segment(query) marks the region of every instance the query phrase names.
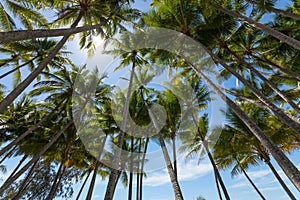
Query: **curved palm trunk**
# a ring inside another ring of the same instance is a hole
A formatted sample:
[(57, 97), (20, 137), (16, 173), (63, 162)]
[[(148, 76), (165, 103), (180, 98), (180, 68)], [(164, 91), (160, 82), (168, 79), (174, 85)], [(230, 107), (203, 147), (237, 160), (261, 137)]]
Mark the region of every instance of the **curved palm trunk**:
[(300, 77), (299, 74), (298, 74), (294, 72), (284, 68), (273, 62), (267, 59), (263, 59), (258, 56), (255, 55), (251, 53), (252, 54), (248, 54), (252, 57), (258, 61), (263, 62), (275, 68), (281, 72), (291, 76), (292, 77), (298, 80), (299, 81), (300, 81)]
[[(183, 197), (181, 189), (177, 179), (176, 175), (172, 166), (171, 160), (168, 153), (166, 146), (161, 133), (156, 119), (148, 104), (144, 99), (142, 96), (142, 98), (144, 103), (147, 108), (150, 118), (154, 125), (156, 130), (158, 133), (160, 146), (161, 146), (164, 158), (168, 172), (169, 176), (171, 180), (172, 185), (175, 197), (176, 200), (183, 200)], [(141, 95), (143, 96), (142, 93)]]
[(35, 155), (29, 162), (12, 177), (4, 182), (0, 189), (0, 194), (4, 192), (5, 188), (6, 189), (18, 178), (34, 163), (38, 160), (40, 159), (41, 155), (43, 155), (57, 140), (73, 123), (73, 121), (69, 121), (54, 137), (53, 136), (49, 143), (46, 144), (40, 151), (40, 152)]
[(140, 187), (139, 196), (139, 200), (142, 200), (143, 194), (142, 196), (143, 192), (142, 194), (143, 190), (143, 176), (144, 172), (143, 174), (144, 167), (146, 156), (146, 154), (148, 146), (150, 139), (147, 137), (145, 144), (144, 152), (143, 157), (141, 163), (140, 179), (140, 185), (139, 189)]
[(215, 170), (213, 170), (214, 172), (215, 182), (218, 193), (219, 199), (222, 200), (222, 195), (220, 190), (218, 178)]
[(0, 32), (0, 44), (13, 42), (38, 38), (49, 37), (56, 37), (60, 36), (71, 35), (77, 33), (83, 32), (99, 28), (104, 25), (107, 21), (100, 23), (95, 25), (79, 27), (75, 27), (60, 29), (48, 29), (28, 30), (23, 30), (4, 32)]
[(55, 107), (53, 111), (46, 115), (36, 124), (35, 124), (29, 129), (20, 136), (6, 146), (0, 150), (0, 156), (2, 155), (11, 148), (27, 136), (33, 132), (41, 126), (44, 122), (48, 121), (53, 114), (57, 111), (59, 107), (63, 102), (62, 100), (61, 103), (60, 101), (56, 107)]
[(241, 169), (242, 171), (245, 176), (250, 183), (253, 187), (257, 193), (258, 193), (262, 200), (267, 200), (265, 198), (259, 190), (254, 183), (250, 178), (246, 172), (242, 167)]
[(101, 148), (100, 149), (98, 157), (96, 163), (92, 178), (86, 198), (86, 200), (91, 200), (94, 187), (95, 183), (98, 170), (98, 169), (100, 165), (100, 160), (102, 155), (102, 151), (103, 152), (107, 137), (107, 135), (105, 135), (104, 139), (103, 139)]
[(54, 189), (50, 193), (47, 198), (46, 200), (51, 200), (55, 198), (58, 188), (61, 183), (67, 167), (65, 166), (63, 166), (63, 169), (56, 184), (54, 185)]
[(0, 80), (1, 79), (12, 73), (21, 68), (27, 65), (32, 62), (40, 56), (36, 56), (34, 57), (28, 61), (17, 67), (7, 72), (0, 76)]
[[(0, 113), (3, 113), (6, 108), (25, 90), (33, 81), (44, 69), (48, 64), (56, 55), (68, 40), (71, 34), (66, 34), (68, 35), (64, 35), (62, 39), (57, 44), (55, 47), (48, 55), (39, 65), (27, 78), (23, 81), (11, 92), (0, 102)], [(77, 18), (71, 26), (71, 28), (75, 28), (78, 24), (83, 16), (83, 12), (80, 12)]]
[(28, 185), (29, 181), (30, 182), (29, 180), (39, 160), (37, 160), (33, 165), (28, 173), (26, 177), (22, 183), (20, 188), (19, 189), (18, 194), (17, 192), (16, 196), (14, 196), (12, 200), (16, 200), (20, 199), (21, 196)]
[(247, 115), (229, 98), (224, 94), (218, 86), (217, 86), (207, 77), (190, 62), (189, 61), (189, 60), (185, 58), (185, 61), (190, 64), (190, 65), (200, 78), (204, 80), (210, 88), (212, 88), (215, 93), (225, 101), (230, 108), (234, 111), (257, 138), (269, 152), (270, 152), (284, 172), (296, 187), (299, 191), (300, 189), (300, 173), (296, 167), (294, 165), (286, 156), (276, 145)]
[(284, 122), (290, 127), (298, 134), (300, 135), (300, 124), (299, 124), (287, 116), (282, 110), (277, 107), (268, 99), (257, 89), (255, 88), (246, 80), (238, 73), (227, 65), (224, 61), (210, 51), (208, 48), (201, 44), (199, 44), (210, 56), (222, 65), (225, 69), (229, 71), (237, 78), (249, 89), (253, 92), (258, 99), (271, 109), (274, 114), (275, 115), (282, 121)]
[(117, 150), (116, 151), (113, 162), (113, 168), (109, 177), (109, 180), (107, 186), (105, 195), (104, 200), (112, 200), (114, 195), (115, 189), (115, 187), (117, 183), (117, 178), (118, 174), (119, 164), (124, 136), (124, 132), (127, 121), (127, 119), (129, 111), (129, 104), (132, 87), (133, 80), (134, 76), (134, 72), (136, 63), (136, 56), (137, 52), (133, 49), (132, 54), (133, 62), (131, 72), (128, 89), (122, 119), (123, 119), (120, 130), (118, 138)]
[(84, 188), (86, 184), (88, 179), (89, 179), (91, 172), (90, 168), (88, 172), (88, 173), (79, 191), (77, 195), (76, 200), (80, 200), (79, 199)]
[(5, 159), (11, 155), (12, 155), (12, 153), (16, 150), (17, 146), (14, 146), (14, 148), (10, 150), (10, 151), (6, 153), (7, 152), (2, 152), (4, 153), (0, 155), (1, 156), (5, 153), (7, 154), (1, 159), (0, 164), (2, 164), (2, 163)]
[(204, 135), (200, 129), (197, 123), (197, 121), (194, 115), (192, 116), (194, 124), (197, 128), (197, 131), (204, 147), (206, 152), (207, 152), (209, 159), (213, 167), (214, 171), (215, 174), (222, 188), (222, 190), (225, 196), (226, 200), (230, 200), (230, 197), (228, 193), (225, 185), (222, 179), (216, 164), (214, 161), (213, 156), (212, 156), (208, 147), (207, 141), (205, 139)]
[[(223, 88), (221, 89), (223, 90), (227, 93), (234, 96), (247, 102), (255, 105), (258, 107), (268, 110), (272, 111), (269, 109), (271, 108), (269, 108), (265, 105), (259, 101), (248, 98), (242, 95), (236, 93), (230, 90)], [(300, 123), (300, 118), (297, 117), (290, 114), (286, 113), (292, 120), (298, 123)]]
[(282, 179), (279, 175), (274, 167), (270, 161), (271, 160), (267, 160), (265, 161), (266, 163), (269, 167), (275, 176), (277, 180), (278, 180), (280, 184), (283, 188), (290, 198), (292, 200), (296, 200), (295, 196), (292, 193)]
[[(300, 20), (300, 15), (298, 14), (293, 13), (283, 10), (272, 7), (270, 8), (269, 9), (269, 10), (279, 15), (280, 15), (291, 18), (296, 20)], [(245, 0), (248, 2), (252, 4), (256, 4), (255, 1), (249, 0)]]
[(29, 155), (24, 155), (18, 164), (10, 175), (7, 179), (11, 178), (17, 171), (21, 166), (24, 162), (28, 156)]
[(252, 26), (259, 29), (272, 36), (287, 44), (288, 44), (296, 49), (300, 50), (300, 43), (299, 41), (288, 36), (271, 28), (267, 27), (262, 24), (255, 21), (250, 18), (235, 12), (219, 6), (215, 6), (217, 10), (218, 10), (231, 16), (235, 18), (237, 18), (246, 22)]
[(223, 47), (231, 54), (241, 62), (249, 69), (252, 71), (274, 91), (284, 100), (288, 103), (289, 103), (292, 108), (298, 113), (300, 113), (300, 108), (282, 92), (270, 81), (266, 78), (258, 71), (248, 63), (246, 62), (233, 51), (227, 46)]
[(62, 175), (64, 170), (65, 170), (64, 161), (65, 163), (65, 155), (63, 159), (62, 159), (59, 167), (55, 177), (53, 181), (53, 183), (50, 191), (46, 199), (47, 200), (51, 200), (55, 196), (61, 175)]

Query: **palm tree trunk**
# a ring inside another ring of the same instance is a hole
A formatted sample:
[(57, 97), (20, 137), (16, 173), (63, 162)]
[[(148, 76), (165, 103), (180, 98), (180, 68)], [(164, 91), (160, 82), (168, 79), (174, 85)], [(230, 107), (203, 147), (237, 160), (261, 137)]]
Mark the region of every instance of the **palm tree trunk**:
[(89, 169), (88, 173), (79, 191), (77, 195), (76, 200), (80, 200), (79, 199), (84, 188), (87, 182), (87, 180), (88, 180), (92, 170)]
[(32, 62), (39, 57), (38, 55), (34, 57), (28, 61), (17, 67), (7, 72), (0, 76), (0, 80), (1, 79), (12, 73), (21, 68), (27, 65)]
[(35, 162), (40, 159), (41, 155), (43, 155), (57, 140), (73, 123), (73, 121), (69, 121), (54, 137), (50, 140), (50, 142), (45, 145), (44, 146), (40, 151), (40, 152), (35, 155), (29, 162), (12, 177), (4, 182), (0, 189), (0, 194), (4, 192), (5, 188), (6, 189), (18, 178)]
[(132, 189), (133, 183), (133, 153), (134, 143), (134, 139), (132, 135), (131, 137), (131, 146), (130, 153), (131, 151), (130, 158), (130, 172), (129, 181), (128, 196), (128, 200), (132, 200), (132, 191), (133, 187)]
[(288, 44), (296, 49), (300, 50), (300, 42), (297, 40), (286, 35), (271, 28), (267, 27), (262, 24), (255, 21), (250, 18), (235, 12), (219, 6), (215, 6), (217, 10), (218, 10), (231, 16), (235, 18), (237, 18), (246, 22), (252, 26), (259, 29), (272, 36), (287, 44)]
[(58, 183), (59, 178), (62, 173), (62, 171), (63, 171), (65, 167), (64, 165), (65, 159), (65, 155), (64, 158), (61, 160), (60, 165), (58, 169), (55, 177), (53, 181), (51, 189), (46, 199), (47, 200), (51, 200), (54, 196), (56, 192), (56, 186)]
[(256, 137), (271, 154), (287, 176), (292, 182), (296, 187), (299, 191), (300, 189), (300, 173), (296, 167), (294, 165), (286, 156), (276, 145), (247, 115), (229, 98), (224, 94), (218, 86), (217, 86), (207, 77), (190, 62), (189, 61), (189, 60), (185, 58), (185, 61), (190, 64), (191, 68), (195, 71), (200, 78), (205, 81), (210, 88), (220, 97), (224, 100), (227, 104), (240, 118)]
[(101, 148), (100, 149), (98, 157), (96, 163), (92, 178), (86, 198), (86, 200), (91, 200), (94, 187), (95, 183), (98, 170), (98, 169), (100, 165), (100, 160), (102, 155), (102, 151), (103, 152), (107, 137), (107, 135), (105, 135), (104, 139), (103, 139)]
[(44, 122), (48, 121), (51, 116), (57, 111), (59, 107), (63, 102), (64, 101), (60, 101), (56, 106), (50, 113), (46, 115), (36, 124), (35, 124), (29, 129), (20, 136), (13, 141), (9, 144), (0, 150), (0, 156), (11, 148), (27, 136), (33, 132), (41, 126)]
[(23, 30), (4, 32), (0, 32), (0, 44), (13, 42), (38, 38), (49, 37), (54, 37), (70, 35), (77, 33), (83, 32), (99, 28), (104, 25), (108, 21), (105, 21), (95, 25), (81, 27), (77, 27), (58, 29), (49, 29), (29, 30)]
[(231, 54), (241, 62), (249, 69), (252, 71), (274, 91), (284, 100), (288, 103), (289, 103), (292, 108), (298, 113), (300, 113), (300, 109), (293, 101), (286, 97), (286, 95), (282, 92), (270, 81), (266, 78), (258, 71), (248, 63), (246, 62), (233, 51), (227, 46), (223, 47)]
[[(256, 105), (256, 106), (264, 109), (272, 111), (269, 109), (271, 108), (269, 108), (265, 105), (259, 101), (248, 98), (242, 95), (236, 93), (232, 91), (225, 88), (222, 88), (222, 90), (223, 90), (227, 93), (236, 97), (249, 103)], [(298, 123), (300, 123), (300, 118), (297, 117), (290, 114), (286, 113), (292, 120)]]
[(245, 176), (250, 183), (253, 187), (257, 193), (258, 193), (262, 200), (267, 200), (265, 198), (259, 190), (254, 183), (250, 178), (246, 172), (242, 167), (241, 169), (242, 171)]
[[(298, 14), (293, 13), (283, 10), (272, 7), (270, 8), (269, 9), (269, 10), (279, 15), (280, 15), (291, 18), (291, 19), (300, 20), (300, 15)], [(245, 0), (250, 3), (255, 4), (255, 2), (251, 0)]]
[(59, 176), (58, 180), (54, 182), (54, 184), (51, 189), (47, 198), (46, 199), (46, 200), (50, 200), (54, 199), (57, 192), (58, 188), (62, 181), (63, 176), (65, 173), (67, 167), (64, 164), (63, 167), (62, 171), (58, 173), (59, 175)]
[(26, 188), (29, 182), (30, 182), (29, 180), (39, 160), (35, 161), (35, 162), (28, 173), (26, 177), (22, 183), (17, 194), (16, 193), (16, 197), (15, 195), (12, 200), (16, 200), (20, 199), (20, 197), (23, 193), (23, 192)]
[(125, 128), (129, 111), (129, 104), (132, 87), (133, 80), (134, 76), (134, 72), (136, 63), (136, 55), (137, 53), (134, 49), (132, 52), (132, 56), (133, 62), (131, 72), (128, 89), (122, 118), (123, 120), (121, 125), (119, 134), (118, 138), (118, 142), (116, 152), (114, 157), (112, 169), (107, 186), (105, 195), (104, 200), (112, 200), (115, 192), (114, 187), (117, 183), (117, 178), (121, 153), (122, 146), (123, 144), (124, 134), (123, 130), (125, 130)]
[(213, 156), (212, 156), (208, 147), (207, 140), (206, 142), (205, 137), (204, 135), (200, 129), (197, 122), (196, 117), (193, 115), (192, 114), (193, 121), (196, 127), (197, 127), (197, 131), (207, 154), (212, 165), (214, 170), (214, 172), (221, 186), (226, 199), (226, 200), (230, 200), (230, 197), (228, 193), (225, 185), (222, 179), (216, 164), (214, 161)]
[(156, 119), (147, 102), (144, 100), (143, 95), (144, 94), (141, 94), (144, 103), (147, 108), (150, 118), (153, 123), (155, 128), (158, 133), (160, 146), (161, 146), (165, 162), (166, 162), (166, 165), (171, 181), (175, 197), (176, 200), (183, 200), (183, 197), (181, 189), (176, 176), (174, 170), (172, 166), (171, 160), (168, 153), (166, 146), (159, 128), (158, 123)]
[(269, 159), (265, 161), (267, 165), (268, 165), (278, 181), (290, 198), (292, 200), (296, 200), (295, 196), (292, 193), (282, 179), (279, 175), (276, 170), (272, 164)]
[[(44, 69), (48, 64), (56, 55), (68, 40), (71, 34), (67, 34), (60, 40), (55, 47), (48, 55), (30, 75), (23, 81), (11, 92), (0, 102), (0, 113), (3, 113), (4, 110), (24, 91), (32, 82)], [(71, 28), (75, 28), (78, 24), (83, 16), (83, 12), (80, 12), (77, 18), (71, 26)]]
[(222, 65), (225, 69), (229, 71), (237, 78), (247, 87), (252, 91), (259, 100), (269, 107), (272, 111), (280, 120), (284, 122), (290, 127), (298, 134), (300, 135), (300, 124), (299, 124), (287, 116), (282, 110), (277, 107), (268, 99), (257, 89), (246, 80), (238, 73), (230, 67), (221, 59), (210, 51), (208, 48), (201, 44), (199, 44), (210, 56)]
[(140, 138), (139, 141), (138, 156), (137, 168), (136, 179), (136, 200), (139, 200), (140, 194), (140, 189), (141, 173), (140, 169), (141, 163), (140, 165), (141, 161), (141, 157), (140, 153), (141, 155), (142, 142), (142, 138)]
[(17, 171), (26, 159), (28, 156), (29, 155), (24, 155), (18, 164), (15, 168), (14, 170), (7, 179), (11, 178)]
[(263, 62), (275, 68), (281, 72), (291, 76), (292, 77), (298, 80), (299, 81), (300, 81), (300, 77), (299, 74), (298, 74), (294, 72), (284, 68), (273, 62), (267, 59), (263, 59), (258, 56), (255, 55), (251, 53), (249, 55), (258, 61)]
[(148, 146), (150, 139), (147, 137), (145, 144), (144, 152), (143, 157), (141, 163), (140, 178), (140, 189), (139, 196), (139, 200), (142, 200), (143, 194), (142, 196), (143, 192), (142, 194), (143, 190), (143, 181), (144, 167), (146, 156), (146, 154)]
[(7, 157), (11, 156), (14, 151), (16, 150), (17, 146), (14, 146), (14, 148), (10, 150), (10, 151), (6, 153), (6, 152), (7, 151), (3, 152), (4, 153), (0, 155), (1, 156), (5, 153), (7, 154), (1, 159), (0, 164), (2, 164), (2, 163)]
[(219, 199), (222, 200), (222, 195), (220, 190), (218, 178), (215, 170), (213, 170), (214, 172), (215, 181), (218, 193)]
[(174, 134), (174, 136), (172, 138), (172, 147), (173, 151), (172, 149), (173, 153), (173, 160), (174, 172), (177, 180), (178, 175), (177, 177), (177, 160), (176, 149), (176, 145), (175, 141), (176, 143), (175, 138), (176, 137), (175, 134), (176, 133), (171, 133)]

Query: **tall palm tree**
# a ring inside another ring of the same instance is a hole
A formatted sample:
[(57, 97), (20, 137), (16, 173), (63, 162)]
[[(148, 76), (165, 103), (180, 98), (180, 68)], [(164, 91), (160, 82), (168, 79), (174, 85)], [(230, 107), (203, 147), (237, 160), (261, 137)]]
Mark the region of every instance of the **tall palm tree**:
[[(253, 137), (253, 134), (245, 127), (243, 123), (232, 111), (228, 111), (226, 114), (229, 121), (232, 125), (227, 125), (225, 129), (227, 131), (224, 134), (230, 135), (230, 141), (227, 145), (234, 145), (230, 148), (236, 151), (234, 152), (229, 152), (234, 154), (228, 155), (225, 149), (224, 153), (222, 158), (222, 154), (221, 149), (217, 149), (217, 152), (221, 155), (218, 160), (224, 164), (224, 166), (229, 165), (233, 163), (238, 162), (234, 169), (233, 174), (236, 173), (236, 170), (241, 170), (247, 168), (252, 164), (257, 165), (259, 159), (262, 159), (270, 168), (280, 183), (291, 199), (296, 199), (289, 189), (282, 180), (271, 163), (269, 154), (267, 153), (265, 149), (257, 139)], [(278, 127), (271, 127), (276, 124), (267, 122), (272, 120), (272, 117), (268, 117), (269, 113), (259, 108), (257, 108), (251, 105), (243, 104), (244, 109), (248, 111), (249, 116), (259, 124), (261, 128), (263, 128), (278, 145), (281, 146), (280, 143), (284, 146), (289, 146), (286, 144), (290, 144), (290, 148), (298, 148), (293, 145), (295, 138), (295, 134), (286, 130), (282, 133), (285, 128), (284, 126)], [(220, 146), (216, 146), (216, 148), (223, 148)], [(283, 135), (288, 134), (285, 136)]]
[[(61, 10), (59, 17), (56, 21), (61, 25), (66, 25), (71, 22), (70, 28), (75, 28), (82, 20), (84, 24), (98, 23), (100, 21), (104, 21), (111, 20), (106, 23), (105, 26), (102, 26), (98, 33), (99, 33), (103, 36), (109, 36), (114, 34), (121, 20), (118, 16), (120, 9), (122, 10), (124, 2), (122, 1), (104, 1), (106, 2), (90, 1), (81, 0), (75, 3), (68, 3), (62, 4), (54, 1), (54, 8)], [(68, 33), (61, 39), (48, 55), (30, 75), (23, 81), (9, 94), (1, 101), (0, 106), (0, 112), (2, 112), (25, 90), (28, 86), (45, 68), (61, 49), (67, 41), (71, 35), (71, 33)], [(84, 32), (81, 39), (80, 43), (82, 47), (91, 47), (92, 43), (91, 38), (93, 34), (90, 32)], [(110, 18), (114, 15), (114, 19)], [(107, 35), (103, 33), (106, 31)]]
[[(157, 8), (146, 14), (143, 20), (150, 26), (169, 28), (179, 31), (188, 35), (201, 42), (208, 38), (201, 35), (201, 26), (197, 23), (191, 23), (198, 19), (199, 23), (203, 21), (199, 14), (199, 10), (194, 9), (199, 7), (191, 2), (188, 5), (181, 1), (172, 2), (166, 1), (157, 2), (156, 0), (154, 5), (157, 4)], [(227, 96), (223, 92), (218, 86), (214, 83), (196, 66), (185, 57), (185, 60), (201, 79), (205, 81), (208, 86), (227, 103), (227, 104), (244, 122), (248, 127), (269, 151), (289, 178), (298, 189), (300, 188), (299, 172), (297, 168), (293, 164), (264, 132)], [(221, 63), (227, 70), (231, 69), (221, 59), (217, 59), (205, 46), (201, 45), (202, 48), (217, 61)], [(235, 77), (243, 78), (238, 74), (232, 70), (229, 72), (234, 73)], [(297, 126), (296, 122), (290, 122), (291, 118), (286, 120)], [(208, 45), (214, 41), (209, 41), (203, 44)], [(252, 88), (251, 85), (244, 82), (247, 86)], [(262, 95), (256, 92), (257, 96), (263, 97)], [(217, 29), (216, 33), (218, 34), (221, 32)], [(282, 111), (279, 111), (284, 119)], [(272, 107), (276, 110), (279, 108)], [(205, 14), (205, 10), (201, 13)], [(232, 26), (232, 22), (228, 24)], [(271, 106), (272, 105), (264, 101), (266, 103)], [(184, 8), (184, 11), (179, 8)], [(185, 6), (179, 7), (184, 4)], [(187, 14), (184, 16), (181, 14)], [(175, 15), (175, 18), (171, 17)], [(188, 9), (192, 7), (193, 9)], [(214, 33), (210, 33), (209, 35)]]

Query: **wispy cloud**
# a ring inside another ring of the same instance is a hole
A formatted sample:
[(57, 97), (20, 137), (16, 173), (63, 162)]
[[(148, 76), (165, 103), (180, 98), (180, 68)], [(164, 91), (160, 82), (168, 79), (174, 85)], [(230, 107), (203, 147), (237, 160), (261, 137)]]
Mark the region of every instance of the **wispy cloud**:
[[(186, 163), (182, 161), (178, 162), (178, 175), (179, 181), (187, 181), (194, 180), (200, 177), (204, 176), (212, 172), (212, 167), (209, 163), (205, 163), (198, 165), (197, 164), (197, 160), (191, 160), (190, 162)], [(168, 173), (166, 169), (164, 169), (159, 172), (155, 172), (148, 174), (146, 180), (145, 178), (144, 185), (147, 186), (153, 186), (151, 187), (159, 186), (170, 183), (170, 178)]]

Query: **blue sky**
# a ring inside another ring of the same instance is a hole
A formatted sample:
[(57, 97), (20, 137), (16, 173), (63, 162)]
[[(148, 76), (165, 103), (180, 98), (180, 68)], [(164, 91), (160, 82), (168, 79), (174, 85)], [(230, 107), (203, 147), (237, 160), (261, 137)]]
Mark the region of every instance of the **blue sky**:
[[(207, 159), (202, 159), (198, 166), (197, 158), (187, 162), (182, 158), (178, 160), (180, 185), (182, 189), (185, 199), (190, 200), (196, 199), (197, 196), (202, 196), (209, 200), (218, 199), (217, 192), (211, 167)], [(144, 179), (144, 200), (167, 200), (174, 199), (172, 187), (167, 172), (165, 168), (160, 168), (153, 172), (148, 174), (146, 179)], [(267, 166), (261, 162), (261, 166), (252, 168), (248, 170), (250, 176), (260, 189), (267, 199), (278, 200), (284, 200), (288, 198), (284, 191), (275, 179), (275, 178)], [(248, 200), (259, 199), (259, 197), (252, 188), (245, 178), (241, 174), (233, 178), (230, 175), (230, 170), (220, 173), (223, 178), (232, 199), (239, 199)], [(68, 48), (74, 53), (69, 57), (76, 63), (81, 65), (86, 63), (87, 59), (87, 55), (83, 50), (79, 50), (76, 38), (74, 41), (68, 43)], [(94, 191), (93, 200), (102, 199), (105, 192), (107, 180), (102, 182), (98, 179)], [(297, 198), (300, 199), (300, 195), (299, 193), (277, 165), (274, 160), (273, 163), (283, 179)], [(122, 185), (118, 185), (115, 196), (115, 200), (122, 200), (127, 198), (127, 190)], [(300, 152), (297, 151), (288, 156), (293, 163), (300, 169)], [(135, 7), (146, 11), (151, 1), (146, 1), (137, 0)], [(16, 160), (7, 162), (8, 168), (8, 173), (2, 175), (2, 178), (6, 178), (17, 163), (17, 158)], [(159, 150), (153, 143), (151, 148)], [(77, 194), (76, 189), (80, 187), (78, 184), (75, 188), (75, 195)], [(7, 79), (3, 82), (5, 83), (11, 80)], [(234, 84), (233, 80), (227, 84)], [(286, 4), (286, 2), (280, 5)]]
[[(183, 158), (179, 160), (179, 178), (184, 197), (189, 200), (196, 199), (197, 196), (202, 196), (209, 200), (218, 199), (217, 192), (211, 167), (207, 159), (201, 160), (199, 166), (196, 158), (186, 163)], [(148, 174), (147, 177), (144, 181), (144, 200), (165, 200), (174, 199), (173, 192), (169, 177), (165, 168), (164, 168)], [(256, 184), (267, 199), (278, 200), (284, 200), (289, 198), (278, 183), (268, 167), (262, 162), (261, 166), (252, 168), (248, 170), (249, 175)], [(226, 171), (221, 173), (230, 195), (232, 199), (243, 199), (248, 200), (259, 199), (259, 197), (243, 175), (239, 175), (233, 178), (231, 177), (229, 169)], [(102, 199), (105, 192), (107, 181), (102, 182), (98, 182), (95, 188), (94, 197), (93, 199)], [(279, 173), (296, 197), (300, 199), (299, 193), (278, 166), (274, 160), (273, 163)], [(122, 185), (118, 185), (115, 196), (115, 199), (120, 200), (127, 198), (127, 190)], [(300, 169), (300, 159), (299, 161), (300, 151), (294, 152), (288, 156), (293, 163)], [(147, 10), (150, 1), (146, 2), (142, 1), (137, 1), (134, 6), (142, 10)], [(75, 54), (74, 58), (83, 63), (86, 62)], [(231, 80), (225, 85), (229, 87), (236, 82)], [(280, 7), (287, 5), (287, 1), (278, 6)], [(72, 43), (72, 48), (76, 48)], [(85, 55), (82, 52), (81, 55)]]

